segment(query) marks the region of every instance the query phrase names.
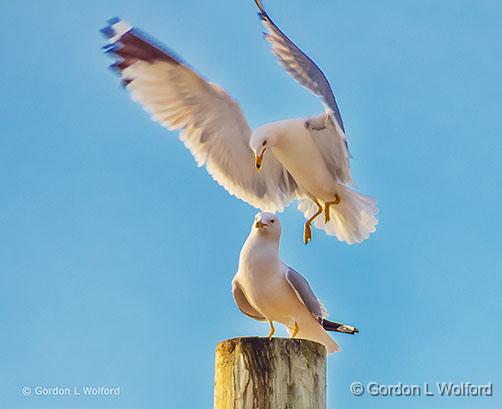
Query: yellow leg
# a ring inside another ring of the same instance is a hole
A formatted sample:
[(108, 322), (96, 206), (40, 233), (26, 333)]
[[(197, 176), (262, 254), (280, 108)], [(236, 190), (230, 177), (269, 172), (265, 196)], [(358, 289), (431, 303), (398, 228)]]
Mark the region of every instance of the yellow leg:
[(333, 205), (338, 205), (340, 202), (340, 198), (338, 194), (336, 192), (335, 194), (335, 201), (329, 202), (325, 202), (325, 223), (328, 223), (330, 220), (330, 206)]
[(295, 324), (292, 335), (291, 334), (291, 338), (295, 338), (297, 335), (299, 331), (299, 327), (297, 322), (295, 322)]
[(307, 244), (312, 240), (312, 229), (311, 225), (314, 220), (323, 212), (323, 209), (319, 202), (315, 199), (312, 199), (316, 204), (318, 208), (316, 212), (306, 221), (304, 228), (304, 243)]
[(269, 321), (270, 327), (270, 331), (268, 337), (270, 339), (272, 338), (275, 333), (275, 328), (273, 324), (273, 321)]

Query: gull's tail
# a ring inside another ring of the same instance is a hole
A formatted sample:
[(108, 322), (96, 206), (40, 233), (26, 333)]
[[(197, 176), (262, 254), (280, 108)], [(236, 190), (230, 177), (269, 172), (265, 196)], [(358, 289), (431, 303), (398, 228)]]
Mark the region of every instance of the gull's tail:
[(355, 334), (359, 333), (359, 330), (355, 327), (330, 321), (326, 319), (323, 319), (322, 324), (323, 328), (327, 331), (331, 331), (338, 332), (355, 335)]
[[(376, 217), (378, 210), (375, 199), (371, 197), (358, 193), (351, 189), (340, 184), (337, 189), (337, 193), (340, 199), (339, 203), (330, 206), (330, 221), (326, 224), (323, 213), (315, 220), (314, 225), (318, 228), (323, 230), (330, 235), (334, 235), (341, 241), (347, 242), (349, 244), (359, 243), (367, 239), (371, 233), (375, 232), (378, 221)], [(299, 202), (298, 209), (303, 212), (306, 218), (310, 217), (317, 211), (317, 205), (309, 198), (304, 198)]]
[[(314, 341), (323, 344), (326, 348), (328, 353), (338, 352), (342, 351), (338, 344), (334, 341), (316, 319), (315, 320), (311, 314), (309, 319), (298, 322), (299, 330), (295, 338), (306, 339)], [(292, 333), (292, 329), (288, 327), (288, 331), (291, 336)]]

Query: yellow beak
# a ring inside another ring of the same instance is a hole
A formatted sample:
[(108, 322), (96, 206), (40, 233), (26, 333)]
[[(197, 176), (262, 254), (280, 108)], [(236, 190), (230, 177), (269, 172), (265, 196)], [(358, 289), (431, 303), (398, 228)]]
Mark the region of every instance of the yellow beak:
[(267, 224), (260, 221), (258, 221), (255, 223), (255, 227), (258, 228), (262, 228), (269, 225), (267, 225)]
[(259, 155), (255, 155), (255, 159), (256, 171), (259, 172), (261, 171), (261, 168), (264, 154), (266, 149)]

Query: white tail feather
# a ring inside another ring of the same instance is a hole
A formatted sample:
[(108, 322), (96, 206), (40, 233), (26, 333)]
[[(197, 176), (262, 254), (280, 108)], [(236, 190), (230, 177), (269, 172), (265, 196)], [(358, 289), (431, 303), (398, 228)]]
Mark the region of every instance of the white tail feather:
[[(328, 353), (338, 352), (342, 351), (340, 347), (334, 340), (323, 328), (315, 319), (310, 319), (306, 321), (302, 321), (299, 325), (299, 330), (295, 338), (301, 339), (305, 339), (314, 341), (323, 344), (326, 348)], [(292, 332), (292, 329), (288, 327), (288, 332), (291, 336)]]
[[(339, 240), (350, 244), (359, 243), (367, 239), (371, 233), (375, 232), (378, 221), (376, 217), (378, 210), (375, 199), (371, 197), (358, 193), (347, 187), (340, 185), (337, 191), (340, 198), (340, 203), (336, 205), (332, 205), (330, 213), (331, 218), (330, 222), (326, 223), (325, 222), (323, 213), (315, 220), (314, 225), (318, 228), (323, 230), (329, 235), (335, 235)], [(310, 217), (317, 211), (317, 205), (309, 198), (304, 198), (299, 202), (298, 209), (303, 212), (306, 218)]]

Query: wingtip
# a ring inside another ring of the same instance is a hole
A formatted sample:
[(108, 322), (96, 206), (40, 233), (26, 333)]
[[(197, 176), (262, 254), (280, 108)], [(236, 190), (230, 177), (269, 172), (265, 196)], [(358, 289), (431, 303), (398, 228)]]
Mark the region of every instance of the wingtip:
[(129, 79), (125, 78), (127, 79), (122, 79), (120, 83), (120, 84), (123, 89), (127, 89), (128, 85), (133, 81), (130, 79)]
[(117, 42), (120, 38), (133, 29), (132, 25), (126, 21), (118, 17), (115, 17), (107, 20), (108, 25), (100, 30), (100, 31), (109, 42), (112, 43)]
[(113, 28), (109, 25), (105, 27), (104, 27), (99, 30), (101, 33), (105, 38), (109, 38), (113, 37), (114, 33), (114, 32)]
[(122, 70), (121, 70), (119, 66), (120, 62), (115, 62), (108, 67), (110, 71), (111, 71), (115, 74), (120, 75)]
[(113, 17), (107, 20), (107, 22), (109, 25), (113, 25), (120, 22), (121, 20), (121, 18), (117, 16)]
[(117, 31), (115, 27), (113, 27), (122, 21), (119, 17), (115, 17), (111, 18), (106, 21), (107, 24), (108, 25), (100, 29), (100, 31), (105, 38), (110, 39), (114, 37), (117, 33)]
[(259, 12), (257, 13), (260, 20), (263, 24), (268, 23), (272, 22), (271, 21), (270, 17), (265, 13)]
[(353, 335), (359, 333), (359, 330), (355, 327), (347, 325), (343, 325), (343, 332)]
[(102, 47), (101, 48), (105, 54), (112, 53), (116, 51), (119, 47), (116, 43), (111, 43), (113, 44), (109, 44), (105, 45)]
[(258, 14), (259, 17), (263, 20), (264, 20), (268, 17), (262, 2), (261, 0), (255, 0), (255, 3), (258, 8), (260, 11)]

